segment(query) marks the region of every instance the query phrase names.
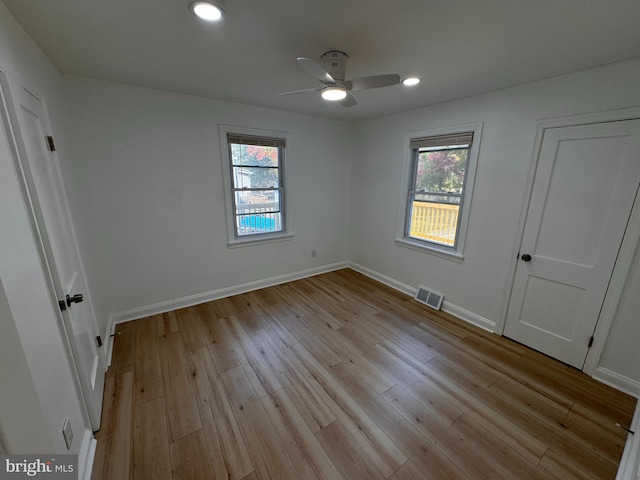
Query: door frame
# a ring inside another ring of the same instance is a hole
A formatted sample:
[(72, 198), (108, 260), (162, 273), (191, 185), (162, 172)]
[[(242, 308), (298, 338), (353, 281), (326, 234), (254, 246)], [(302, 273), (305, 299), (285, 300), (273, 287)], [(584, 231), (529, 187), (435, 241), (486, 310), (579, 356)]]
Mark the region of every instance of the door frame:
[[(503, 291), (503, 301), (495, 332), (500, 335), (504, 333), (509, 305), (513, 288), (518, 262), (517, 257), (521, 246), (541, 150), (544, 134), (547, 129), (640, 119), (640, 107), (634, 107), (617, 110), (538, 120), (531, 157), (526, 185), (522, 199), (521, 210), (516, 232), (516, 236), (509, 264), (508, 274)], [(630, 269), (634, 254), (640, 242), (640, 195), (636, 191), (636, 196), (615, 265), (596, 326), (593, 345), (588, 351), (582, 371), (592, 376), (600, 360)]]
[[(14, 116), (15, 112), (8, 102), (13, 102), (14, 88), (22, 88), (39, 101), (42, 108), (44, 126), (48, 134), (52, 134), (47, 105), (44, 96), (22, 78), (16, 79), (0, 67), (0, 115), (7, 130), (7, 136), (12, 155), (12, 162), (15, 166), (21, 192), (29, 216), (28, 220), (36, 243), (42, 269), (47, 281), (50, 299), (55, 310), (59, 330), (71, 368), (76, 390), (83, 412), (87, 428), (91, 426), (90, 416), (76, 359), (73, 353), (69, 332), (70, 326), (66, 317), (60, 309), (58, 302), (64, 295), (64, 289), (59, 280), (54, 259), (51, 257), (45, 225), (39, 219), (40, 214), (34, 202), (34, 189), (25, 165), (25, 155), (16, 136), (23, 134), (16, 130), (17, 120)], [(78, 241), (72, 219), (68, 218), (71, 228), (70, 237), (73, 243), (73, 248), (78, 258), (78, 268), (85, 281), (85, 299), (92, 322), (96, 321), (92, 300), (86, 281), (86, 275), (80, 255)], [(70, 216), (70, 210), (64, 186), (63, 178), (57, 153), (52, 151), (52, 164), (57, 186), (61, 195), (61, 200), (66, 210), (65, 214)], [(104, 348), (98, 348), (98, 374), (106, 375), (106, 360)]]

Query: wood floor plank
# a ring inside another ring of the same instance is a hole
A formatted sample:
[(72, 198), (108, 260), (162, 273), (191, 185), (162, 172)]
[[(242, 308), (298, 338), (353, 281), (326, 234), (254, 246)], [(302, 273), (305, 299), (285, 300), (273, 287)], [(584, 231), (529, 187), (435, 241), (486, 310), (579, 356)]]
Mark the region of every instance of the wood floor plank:
[[(371, 362), (392, 381), (396, 384), (404, 385), (402, 386), (405, 388), (413, 385), (420, 380), (399, 362), (395, 361), (390, 354), (386, 354), (374, 346), (363, 348), (361, 352), (364, 358)], [(341, 334), (344, 334), (341, 329)]]
[(507, 376), (543, 395), (545, 395), (555, 402), (570, 408), (574, 401), (558, 389), (559, 384), (554, 385), (529, 373), (521, 366), (522, 364), (515, 362), (519, 359), (511, 354), (505, 354), (486, 342), (472, 336), (468, 336), (461, 340), (460, 345), (465, 348), (468, 354), (474, 358)]
[(101, 429), (93, 434), (96, 441), (96, 448), (93, 463), (91, 478), (93, 480), (97, 480), (108, 477), (103, 474), (103, 470), (106, 462), (110, 456), (108, 451), (110, 442), (112, 441), (113, 435), (108, 433), (106, 428), (107, 418), (110, 422), (116, 416), (111, 413), (111, 405), (114, 389), (115, 377), (109, 377), (105, 379), (102, 406), (102, 420)]
[(220, 299), (208, 303), (209, 308), (213, 311), (212, 318), (218, 319), (233, 315), (238, 313), (234, 310), (234, 306), (231, 301), (231, 297), (228, 297)]
[(346, 287), (346, 282), (338, 275), (333, 275), (333, 272), (328, 274), (308, 278), (307, 280), (317, 288), (325, 292), (332, 297), (334, 301), (351, 313), (353, 316), (365, 318), (378, 312), (378, 309), (370, 306), (357, 295), (353, 294)]
[(156, 328), (158, 336), (163, 336), (170, 333), (178, 331), (178, 327), (177, 316), (175, 311), (171, 311), (155, 316), (156, 320)]
[(135, 386), (134, 395), (134, 405), (139, 405), (153, 399), (163, 395), (164, 391), (160, 360), (157, 341), (157, 326), (160, 315), (149, 317), (137, 321), (135, 343), (135, 369), (134, 382)]
[(202, 428), (197, 406), (190, 381), (190, 376), (185, 354), (182, 338), (179, 332), (173, 332), (158, 338), (159, 349), (162, 367), (166, 406), (169, 428), (170, 440), (174, 441)]
[(254, 302), (253, 298), (248, 294), (241, 294), (230, 297), (229, 299), (233, 307), (233, 314), (236, 318), (241, 319), (245, 329), (250, 332), (257, 329), (265, 327), (262, 313), (258, 304)]
[(390, 477), (390, 480), (428, 480), (420, 471), (411, 461), (407, 461), (401, 468), (396, 471), (392, 477)]
[(187, 354), (191, 380), (198, 403), (198, 407), (203, 427), (203, 432), (207, 442), (209, 454), (213, 467), (215, 478), (222, 478), (230, 480), (237, 480), (243, 478), (254, 470), (243, 438), (220, 379), (217, 374), (213, 360), (207, 347)]
[(293, 312), (288, 309), (280, 302), (270, 306), (268, 312), (268, 320), (266, 323), (266, 329), (269, 330), (271, 334), (279, 338), (281, 342), (288, 346), (292, 346), (300, 342), (299, 341), (290, 329), (284, 319), (286, 319), (290, 322), (298, 322), (299, 317)]
[(112, 357), (112, 364), (107, 373), (107, 377), (113, 377), (121, 375), (128, 372), (133, 372), (135, 368), (135, 364), (136, 352), (135, 348), (136, 330), (137, 322), (126, 322), (128, 323), (116, 325)]
[(106, 380), (105, 385), (103, 408), (103, 417), (101, 429), (96, 436), (98, 443), (93, 478), (108, 480), (116, 480), (127, 479), (131, 470), (132, 448), (131, 442), (132, 436), (133, 376), (133, 372), (128, 372), (122, 375)]
[[(499, 412), (512, 423), (528, 433), (539, 441), (562, 452), (566, 456), (579, 464), (585, 464), (589, 470), (597, 473), (603, 478), (609, 478), (613, 473), (615, 477), (616, 463), (597, 449), (576, 436), (561, 425), (541, 413), (528, 409), (524, 409), (509, 401), (506, 401), (487, 388), (474, 384), (459, 371), (454, 371), (456, 367), (451, 367), (447, 373), (447, 378), (467, 395), (487, 404), (491, 404), (495, 412)], [(437, 375), (443, 375), (442, 371)]]
[[(137, 480), (155, 479), (160, 480), (170, 480), (172, 475), (169, 446), (169, 438), (166, 423), (164, 399), (160, 397), (133, 408), (134, 427), (133, 432), (133, 460), (132, 479)], [(126, 475), (120, 478), (129, 478)]]
[(569, 461), (560, 454), (554, 451), (551, 447), (544, 455), (539, 464), (542, 469), (554, 478), (558, 480), (600, 480), (601, 477), (586, 470), (577, 465), (573, 462)]
[(187, 478), (242, 480), (613, 480), (628, 434), (614, 424), (630, 425), (637, 400), (592, 379), (581, 372), (512, 341), (480, 329), (446, 313), (429, 309), (409, 296), (350, 269), (344, 269), (117, 325), (112, 364), (106, 375), (102, 430), (96, 433), (97, 445), (92, 480), (116, 480)]
[(293, 310), (292, 315), (284, 316), (280, 316), (279, 319), (282, 323), (284, 328), (288, 329), (295, 337), (299, 341), (294, 344), (301, 343), (313, 357), (326, 368), (343, 361), (334, 351), (317, 337), (314, 332), (302, 320), (302, 316)]
[(264, 480), (300, 479), (293, 464), (284, 449), (275, 430), (242, 367), (237, 367), (222, 374), (222, 378), (233, 410), (238, 422), (244, 438), (258, 478)]
[(361, 320), (355, 320), (338, 329), (337, 332), (343, 336), (345, 340), (349, 342), (352, 346), (362, 353), (366, 352), (371, 347), (385, 340), (385, 337), (369, 327), (369, 324), (366, 319)]
[(496, 383), (501, 377), (499, 373), (494, 370), (483, 365), (466, 355), (454, 353), (450, 351), (445, 355), (441, 355), (430, 361), (430, 365), (445, 363), (456, 366), (464, 370), (465, 373), (476, 382), (488, 387)]
[[(625, 437), (621, 433), (627, 433), (620, 429), (615, 432), (612, 428), (608, 429), (602, 425), (594, 425), (596, 415), (592, 412), (589, 418), (576, 413), (580, 411), (581, 407), (577, 406), (568, 412), (545, 397), (523, 387), (517, 383), (501, 380), (491, 388), (506, 401), (519, 405), (525, 410), (531, 412), (547, 424), (557, 426), (577, 441), (589, 447), (594, 447), (604, 456), (615, 462), (625, 441)], [(596, 429), (600, 433), (597, 435), (591, 435)], [(613, 422), (609, 421), (609, 425), (614, 426)]]
[(356, 438), (361, 448), (380, 472), (387, 478), (408, 459), (405, 455), (384, 432), (359, 406), (357, 401), (347, 394), (341, 386), (337, 384), (315, 359), (306, 351), (302, 345), (298, 345), (289, 349), (290, 358), (298, 368), (306, 374), (308, 379), (317, 392), (323, 396), (323, 400), (331, 407), (336, 417), (347, 430), (352, 437)]
[(331, 368), (331, 373), (337, 381), (353, 398), (357, 399), (360, 406), (380, 427), (391, 439), (418, 467), (429, 478), (455, 479), (466, 480), (470, 478), (434, 444), (412, 427), (410, 423), (381, 396), (376, 394), (344, 363)]
[(345, 480), (383, 480), (386, 478), (375, 467), (359, 446), (358, 442), (351, 437), (344, 426), (337, 420), (315, 434), (318, 440), (330, 457), (336, 467), (341, 473)]
[[(627, 430), (622, 428), (608, 418), (590, 410), (582, 405), (575, 403), (567, 415), (565, 421), (570, 425), (575, 425), (576, 430), (580, 430), (580, 434), (589, 438), (598, 438), (603, 437), (607, 442), (611, 442), (618, 446), (618, 451), (624, 448), (624, 445), (628, 436)], [(629, 424), (620, 424), (628, 429), (632, 426)]]
[(540, 412), (547, 412), (557, 418), (561, 418), (567, 415), (571, 407), (563, 403), (559, 403), (533, 389), (527, 387), (517, 382), (505, 378), (501, 378), (491, 386), (491, 390), (520, 403), (525, 404)]
[(463, 470), (470, 477), (487, 480), (492, 480), (505, 477), (501, 476), (495, 464), (490, 461), (485, 461), (483, 456), (477, 449), (466, 447), (470, 439), (459, 434), (436, 416), (423, 408), (421, 404), (400, 388), (395, 387), (382, 395), (405, 419), (412, 426), (457, 466)]
[(465, 411), (458, 403), (443, 395), (436, 389), (430, 387), (419, 381), (404, 389), (404, 390), (416, 400), (422, 404), (422, 408), (436, 415), (442, 421), (448, 425), (452, 425)]
[(188, 307), (176, 311), (177, 320), (178, 324), (178, 328), (181, 334), (185, 350), (189, 352), (197, 350), (205, 346), (205, 337), (201, 329), (202, 322), (200, 320), (195, 307)]
[(270, 334), (264, 331), (257, 331), (252, 340), (258, 349), (264, 356), (289, 398), (294, 404), (312, 432), (316, 432), (336, 420), (335, 415), (305, 378), (284, 353), (286, 346), (278, 347), (277, 342)]
[(241, 365), (241, 362), (233, 349), (232, 342), (228, 339), (223, 327), (221, 318), (216, 317), (213, 309), (211, 309), (211, 317), (206, 319), (202, 329), (203, 333), (207, 339), (208, 347), (211, 354), (218, 373), (222, 373), (230, 369)]
[(301, 479), (308, 480), (342, 480), (342, 478), (329, 458), (286, 393), (281, 389), (262, 399), (262, 403), (283, 444)]
[(242, 325), (234, 315), (221, 320), (223, 329), (226, 333), (227, 339), (231, 344), (233, 349), (241, 363), (246, 366), (247, 375), (253, 386), (258, 396), (261, 398), (273, 392), (282, 388), (278, 380), (270, 369), (262, 355), (257, 351), (249, 336)]
[(207, 446), (203, 430), (199, 430), (170, 444), (170, 449), (172, 473), (172, 480), (197, 480), (214, 478), (210, 459), (208, 455)]
[(360, 376), (368, 382), (375, 391), (382, 393), (395, 384), (393, 380), (389, 378), (371, 362), (361, 355), (356, 348), (354, 348), (335, 330), (330, 325), (326, 325), (317, 319), (304, 316), (300, 318), (316, 335), (321, 340), (330, 348), (345, 362), (351, 364)]
[(548, 480), (549, 476), (546, 472), (539, 470), (535, 464), (528, 461), (521, 456), (509, 445), (500, 440), (479, 424), (468, 415), (462, 415), (452, 426), (453, 430), (461, 434), (467, 443), (466, 449), (475, 452), (483, 458), (483, 463), (491, 465), (496, 471), (495, 478), (526, 480)]
[(460, 411), (468, 413), (477, 421), (499, 438), (511, 444), (522, 455), (533, 463), (537, 463), (547, 449), (547, 445), (524, 429), (512, 423), (489, 405), (472, 396), (445, 377), (440, 376), (425, 369), (425, 375), (411, 389), (415, 397), (428, 399), (433, 390), (444, 398)]

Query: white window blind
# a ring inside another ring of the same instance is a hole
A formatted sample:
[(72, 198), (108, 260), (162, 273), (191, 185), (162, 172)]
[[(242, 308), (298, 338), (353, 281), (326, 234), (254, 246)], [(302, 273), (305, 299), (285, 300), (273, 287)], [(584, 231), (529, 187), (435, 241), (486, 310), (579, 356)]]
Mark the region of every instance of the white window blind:
[(411, 139), (410, 144), (410, 149), (416, 149), (442, 146), (465, 145), (471, 145), (474, 136), (473, 132), (465, 132), (461, 133), (418, 138)]
[(229, 144), (239, 144), (256, 146), (260, 146), (275, 147), (284, 148), (286, 145), (285, 139), (276, 138), (272, 138), (252, 136), (233, 134), (228, 134), (227, 137)]

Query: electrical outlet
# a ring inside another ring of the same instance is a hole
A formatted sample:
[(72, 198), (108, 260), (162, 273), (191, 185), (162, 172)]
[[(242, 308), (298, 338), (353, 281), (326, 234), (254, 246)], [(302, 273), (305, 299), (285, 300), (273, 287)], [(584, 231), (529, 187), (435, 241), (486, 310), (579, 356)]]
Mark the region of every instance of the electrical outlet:
[(71, 447), (73, 439), (73, 432), (70, 423), (69, 418), (67, 417), (64, 422), (63, 426), (62, 431), (65, 441), (68, 451)]
[(311, 256), (314, 257), (316, 257), (317, 252), (316, 251), (314, 248), (311, 252)]

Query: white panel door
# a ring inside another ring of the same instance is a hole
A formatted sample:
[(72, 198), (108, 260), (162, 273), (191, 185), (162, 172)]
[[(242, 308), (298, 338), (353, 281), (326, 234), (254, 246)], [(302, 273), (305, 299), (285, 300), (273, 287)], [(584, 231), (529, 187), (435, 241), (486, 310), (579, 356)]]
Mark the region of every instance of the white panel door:
[(504, 335), (578, 368), (583, 367), (592, 334), (596, 325), (640, 182), (640, 120), (624, 121), (548, 129), (544, 133), (511, 296)]
[(49, 124), (41, 101), (7, 77), (3, 77), (3, 90), (6, 96), (11, 123), (25, 182), (35, 219), (37, 231), (41, 241), (51, 278), (52, 287), (58, 300), (64, 302), (62, 333), (67, 337), (71, 352), (72, 361), (75, 366), (93, 430), (99, 430), (106, 363), (103, 351), (97, 344), (98, 328), (86, 295), (85, 282), (81, 267), (76, 240), (65, 196), (56, 155), (51, 152), (48, 144)]

